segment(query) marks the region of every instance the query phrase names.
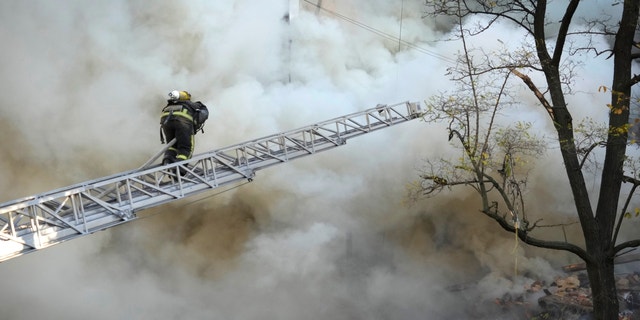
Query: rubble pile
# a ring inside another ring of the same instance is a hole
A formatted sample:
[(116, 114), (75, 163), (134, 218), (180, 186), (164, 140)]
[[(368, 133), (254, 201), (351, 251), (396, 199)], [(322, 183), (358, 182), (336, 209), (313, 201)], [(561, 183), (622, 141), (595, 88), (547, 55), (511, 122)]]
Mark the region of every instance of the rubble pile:
[(586, 276), (573, 275), (563, 278), (559, 278), (547, 288), (544, 289), (545, 296), (538, 299), (538, 304), (545, 310), (555, 312), (579, 314), (587, 314), (592, 311), (591, 291), (586, 280)]
[[(590, 319), (589, 315), (592, 309), (591, 291), (586, 273), (579, 273), (557, 278), (554, 282), (548, 285), (541, 281), (536, 281), (527, 286), (521, 295), (506, 294), (494, 301), (506, 311), (513, 313), (515, 309), (521, 309), (519, 313), (527, 315), (525, 319)], [(620, 320), (640, 320), (640, 273), (636, 272), (616, 276), (616, 280), (620, 303)]]

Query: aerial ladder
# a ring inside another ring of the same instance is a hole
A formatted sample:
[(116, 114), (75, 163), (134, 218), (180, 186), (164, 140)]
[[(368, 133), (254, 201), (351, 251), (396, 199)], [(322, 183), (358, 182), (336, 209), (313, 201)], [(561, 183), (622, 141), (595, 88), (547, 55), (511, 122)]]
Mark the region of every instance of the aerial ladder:
[(328, 120), (293, 130), (267, 136), (196, 155), (190, 159), (166, 165), (152, 165), (161, 153), (152, 158), (140, 168), (0, 204), (0, 262), (115, 226), (138, 218), (136, 213), (142, 210), (195, 195), (206, 191), (246, 180), (253, 181), (255, 171), (344, 145), (348, 139), (418, 118), (424, 113), (419, 103), (404, 102), (393, 105), (378, 105), (373, 108)]

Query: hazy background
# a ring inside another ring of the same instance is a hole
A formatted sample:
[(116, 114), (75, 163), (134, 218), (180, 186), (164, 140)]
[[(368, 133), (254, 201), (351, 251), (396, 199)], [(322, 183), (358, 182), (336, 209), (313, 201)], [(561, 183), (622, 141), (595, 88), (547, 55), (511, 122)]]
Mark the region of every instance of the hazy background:
[[(472, 194), (458, 193), (408, 206), (405, 186), (417, 177), (417, 169), (425, 157), (451, 154), (445, 128), (414, 121), (350, 140), (346, 146), (258, 172), (254, 182), (230, 190), (222, 189), (142, 212), (135, 222), (1, 263), (1, 319), (425, 319), (496, 318), (497, 307), (488, 302), (510, 290), (519, 292), (534, 279), (552, 279), (558, 267), (577, 260), (568, 254), (525, 248), (478, 213), (479, 204)], [(26, 1), (8, 0), (0, 2), (2, 66), (0, 73), (0, 129), (4, 151), (0, 161), (0, 202), (139, 167), (160, 149), (158, 115), (169, 90), (187, 90), (210, 107), (211, 115), (203, 133), (196, 136), (196, 154), (387, 103), (420, 101), (451, 86), (445, 73), (460, 45), (439, 40), (447, 37), (449, 21), (423, 19), (422, 1), (321, 0), (322, 10), (309, 5), (317, 2), (277, 0), (259, 1)], [(561, 163), (553, 149), (534, 173), (530, 187), (539, 200), (528, 209), (555, 213), (561, 222), (576, 221)], [(597, 93), (598, 86), (610, 84), (610, 60), (589, 60), (574, 83), (580, 93), (569, 100), (577, 116), (606, 114), (607, 94)], [(476, 41), (489, 48), (519, 45), (523, 36), (503, 24)], [(549, 121), (530, 95), (524, 95), (520, 116), (541, 126)], [(604, 1), (594, 1), (579, 14), (598, 14), (601, 9), (616, 10)], [(452, 286), (472, 282), (479, 286), (461, 292), (449, 290)], [(513, 282), (516, 264), (519, 277)]]

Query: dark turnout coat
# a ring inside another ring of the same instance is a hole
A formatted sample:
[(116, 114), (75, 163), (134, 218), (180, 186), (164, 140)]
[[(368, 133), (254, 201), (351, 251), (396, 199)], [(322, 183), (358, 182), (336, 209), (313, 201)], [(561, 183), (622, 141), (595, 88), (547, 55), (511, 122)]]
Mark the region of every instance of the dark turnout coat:
[(198, 102), (174, 100), (169, 100), (167, 105), (163, 108), (161, 116), (161, 140), (163, 140), (162, 133), (167, 142), (176, 139), (175, 144), (166, 150), (163, 161), (164, 164), (190, 159), (194, 149), (194, 136), (197, 131), (201, 129), (209, 114), (207, 107), (199, 101)]

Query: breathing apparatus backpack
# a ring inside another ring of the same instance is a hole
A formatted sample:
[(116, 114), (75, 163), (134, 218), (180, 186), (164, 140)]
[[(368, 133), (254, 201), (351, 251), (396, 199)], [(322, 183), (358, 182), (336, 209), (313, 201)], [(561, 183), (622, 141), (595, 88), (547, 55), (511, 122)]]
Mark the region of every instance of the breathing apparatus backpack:
[(207, 108), (202, 102), (198, 101), (194, 102), (197, 106), (197, 107), (195, 111), (194, 122), (194, 134), (198, 132), (196, 131), (200, 131), (204, 132), (203, 128), (205, 123), (209, 116), (209, 112)]

